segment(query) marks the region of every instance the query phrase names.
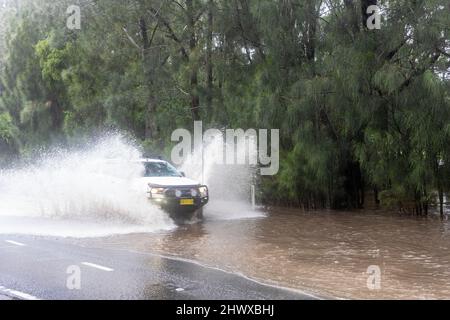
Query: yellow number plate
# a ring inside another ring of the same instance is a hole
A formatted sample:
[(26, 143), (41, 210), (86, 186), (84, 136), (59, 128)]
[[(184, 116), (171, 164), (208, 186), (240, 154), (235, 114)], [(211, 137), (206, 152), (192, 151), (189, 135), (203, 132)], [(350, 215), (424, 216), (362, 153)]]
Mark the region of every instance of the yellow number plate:
[(181, 199), (180, 201), (180, 205), (194, 205), (194, 199)]

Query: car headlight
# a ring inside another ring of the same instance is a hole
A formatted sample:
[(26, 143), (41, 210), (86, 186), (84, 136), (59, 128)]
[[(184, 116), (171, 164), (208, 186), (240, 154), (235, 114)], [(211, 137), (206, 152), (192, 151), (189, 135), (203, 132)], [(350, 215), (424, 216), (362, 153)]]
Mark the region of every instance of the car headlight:
[(203, 198), (208, 196), (208, 188), (206, 186), (203, 186), (199, 187), (199, 192), (201, 197)]
[(195, 189), (191, 189), (191, 195), (192, 197), (196, 197), (198, 195), (198, 191)]
[(154, 188), (150, 187), (150, 194), (152, 198), (160, 198), (164, 197), (165, 188)]

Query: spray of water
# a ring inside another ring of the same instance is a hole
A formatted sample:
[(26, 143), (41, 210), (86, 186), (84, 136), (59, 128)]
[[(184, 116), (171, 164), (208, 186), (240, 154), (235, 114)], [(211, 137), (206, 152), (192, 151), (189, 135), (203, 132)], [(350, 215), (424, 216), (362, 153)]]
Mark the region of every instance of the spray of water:
[(73, 151), (56, 149), (44, 156), (38, 161), (24, 168), (0, 171), (0, 234), (12, 233), (75, 237), (85, 237), (102, 236), (120, 233), (151, 232), (173, 228), (173, 224), (166, 214), (148, 202), (144, 190), (133, 189), (133, 180), (138, 178), (143, 168), (136, 162), (129, 161), (140, 157), (140, 151), (122, 136), (115, 134), (100, 139), (81, 150)]
[[(166, 213), (149, 203), (146, 198), (145, 190), (139, 190), (134, 182), (139, 178), (143, 169), (138, 162), (131, 161), (141, 157), (141, 152), (129, 141), (119, 134), (110, 134), (74, 150), (56, 148), (43, 154), (35, 162), (20, 168), (0, 170), (0, 234), (26, 234), (65, 237), (94, 237), (118, 234), (152, 232), (171, 229), (175, 226)], [(217, 164), (217, 157), (221, 157), (219, 137), (215, 138), (205, 144), (203, 158), (196, 159), (197, 152), (193, 154), (181, 168), (188, 177), (195, 179), (208, 185), (210, 190), (210, 201), (205, 210), (205, 219), (238, 219), (264, 216), (262, 212), (251, 209), (249, 194), (254, 175), (254, 168), (247, 165), (225, 165)]]
[[(181, 169), (188, 176), (200, 181), (208, 186), (210, 194), (210, 202), (204, 209), (206, 219), (223, 220), (252, 218), (265, 216), (264, 212), (258, 209), (252, 208), (250, 200), (251, 185), (255, 183), (256, 167), (246, 164), (242, 165), (236, 164), (225, 164), (224, 157), (224, 143), (222, 135), (217, 135), (202, 144), (203, 154), (195, 151), (190, 155), (187, 158)], [(254, 143), (248, 142), (248, 149), (255, 154), (258, 146)]]

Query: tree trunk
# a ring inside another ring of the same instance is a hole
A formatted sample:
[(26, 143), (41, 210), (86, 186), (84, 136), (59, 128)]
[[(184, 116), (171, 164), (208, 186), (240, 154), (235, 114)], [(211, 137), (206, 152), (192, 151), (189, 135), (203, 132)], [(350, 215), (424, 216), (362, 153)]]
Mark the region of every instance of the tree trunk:
[(143, 46), (143, 54), (145, 57), (147, 51), (149, 47), (149, 42), (147, 26), (146, 22), (144, 17), (141, 17), (139, 21), (140, 32), (141, 34)]
[(213, 7), (214, 3), (213, 0), (208, 0), (208, 20), (207, 43), (207, 55), (206, 59), (207, 79), (207, 108), (208, 112), (212, 113), (213, 93), (213, 65), (212, 58), (213, 36)]
[(194, 121), (200, 120), (199, 105), (200, 107), (200, 99), (198, 93), (198, 69), (197, 62), (192, 59), (196, 57), (194, 55), (197, 45), (197, 41), (196, 37), (195, 28), (194, 7), (193, 0), (186, 0), (187, 18), (187, 22), (189, 37), (190, 59), (190, 66), (191, 70), (190, 77), (190, 89), (191, 107), (191, 111), (192, 117)]
[(438, 188), (439, 204), (439, 208), (441, 217), (445, 216), (444, 215), (444, 196), (443, 189), (439, 184)]
[(346, 13), (346, 23), (349, 28), (353, 34), (359, 32), (359, 28), (358, 15), (356, 7), (354, 0), (344, 0), (344, 2)]
[(157, 105), (156, 98), (152, 95), (150, 95), (149, 100), (147, 106), (145, 118), (145, 139), (148, 140), (154, 140), (157, 136), (158, 132), (156, 122), (156, 116), (155, 118)]
[(148, 29), (145, 18), (141, 17), (139, 20), (139, 24), (140, 32), (142, 40), (142, 61), (145, 74), (150, 88), (148, 89), (150, 90), (148, 100), (147, 107), (145, 111), (145, 129), (144, 136), (146, 140), (154, 140), (157, 136), (156, 112), (157, 104), (157, 99), (153, 92), (155, 91), (153, 78), (151, 65), (149, 60), (148, 53), (151, 44), (148, 35)]
[(428, 215), (428, 195), (426, 183), (424, 181), (423, 190), (424, 201), (422, 201), (423, 211), (424, 215)]
[(314, 62), (315, 58), (316, 37), (317, 23), (317, 14), (315, 4), (315, 0), (308, 0), (306, 5), (308, 14), (307, 19), (307, 29), (306, 52), (307, 61)]
[(373, 189), (374, 193), (374, 200), (376, 205), (378, 206), (380, 204), (379, 195), (378, 187), (376, 186), (375, 185)]
[(52, 128), (54, 131), (58, 131), (62, 128), (63, 120), (64, 118), (62, 109), (56, 98), (57, 97), (52, 97), (48, 103), (49, 103), (49, 108), (51, 116), (52, 122)]
[(361, 182), (360, 187), (359, 193), (360, 192), (359, 200), (360, 200), (359, 204), (359, 208), (363, 209), (365, 204), (365, 181), (362, 174), (361, 173), (360, 184)]

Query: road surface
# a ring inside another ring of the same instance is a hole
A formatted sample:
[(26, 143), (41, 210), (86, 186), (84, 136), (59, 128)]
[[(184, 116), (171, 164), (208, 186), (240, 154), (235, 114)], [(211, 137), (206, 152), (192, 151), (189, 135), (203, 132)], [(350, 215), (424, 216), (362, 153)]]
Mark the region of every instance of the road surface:
[(195, 263), (156, 255), (121, 250), (85, 247), (61, 238), (47, 238), (27, 236), (0, 235), (0, 300), (17, 299), (179, 299), (187, 300), (208, 299), (311, 299), (314, 297), (294, 291), (262, 284), (242, 276), (203, 266)]

